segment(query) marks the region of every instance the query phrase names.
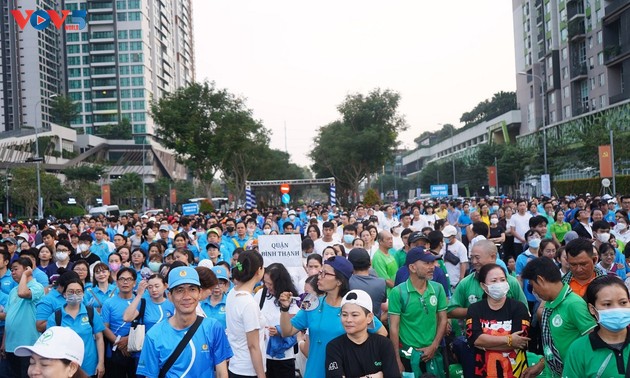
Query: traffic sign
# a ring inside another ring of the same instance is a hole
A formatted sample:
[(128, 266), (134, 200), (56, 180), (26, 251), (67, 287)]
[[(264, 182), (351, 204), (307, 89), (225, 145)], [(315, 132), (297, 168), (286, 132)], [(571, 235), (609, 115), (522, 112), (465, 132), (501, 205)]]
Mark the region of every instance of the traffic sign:
[(284, 194), (285, 194), (289, 193), (290, 189), (289, 185), (285, 183), (280, 186), (280, 192)]
[(434, 197), (447, 197), (448, 195), (448, 185), (432, 185), (430, 186), (431, 196)]
[(285, 193), (286, 194), (283, 194), (281, 199), (284, 204), (288, 204), (290, 201), (290, 195)]

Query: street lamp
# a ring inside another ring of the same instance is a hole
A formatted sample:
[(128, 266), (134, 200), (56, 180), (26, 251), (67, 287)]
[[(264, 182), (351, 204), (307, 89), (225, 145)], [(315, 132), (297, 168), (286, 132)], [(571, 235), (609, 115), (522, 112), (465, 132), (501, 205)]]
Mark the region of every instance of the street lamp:
[(13, 175), (11, 173), (10, 174), (8, 168), (5, 172), (5, 191), (6, 207), (6, 211), (5, 215), (8, 223), (9, 220), (9, 191), (12, 179), (13, 179)]
[(544, 172), (546, 176), (548, 174), (547, 153), (547, 148), (546, 129), (545, 118), (546, 114), (545, 111), (546, 95), (545, 82), (542, 77), (538, 76), (538, 75), (522, 71), (517, 73), (520, 75), (530, 76), (539, 80), (541, 84), (542, 94), (542, 120), (543, 142), (544, 166)]

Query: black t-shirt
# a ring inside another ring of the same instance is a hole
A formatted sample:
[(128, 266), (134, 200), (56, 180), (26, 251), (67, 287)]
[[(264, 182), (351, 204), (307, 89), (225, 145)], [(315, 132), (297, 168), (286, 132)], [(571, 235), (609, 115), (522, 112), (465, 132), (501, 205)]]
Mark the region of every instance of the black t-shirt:
[(344, 334), (334, 339), (327, 344), (326, 351), (326, 376), (331, 378), (338, 377), (354, 378), (376, 373), (382, 372), (384, 377), (391, 378), (397, 378), (401, 377), (397, 364), (394, 349), (390, 340), (383, 336), (376, 334), (368, 334), (368, 339), (363, 343), (359, 345), (353, 342)]
[(504, 228), (501, 227), (501, 225), (497, 225), (497, 227), (493, 228), (494, 227), (489, 227), (490, 237), (492, 239), (501, 237), (501, 234), (505, 232)]
[(87, 261), (89, 265), (91, 265), (102, 260), (95, 254), (94, 253), (90, 253), (87, 257), (87, 258), (78, 253), (76, 253), (70, 257), (72, 262), (76, 262), (78, 260), (85, 260)]
[(525, 350), (502, 351), (484, 350), (474, 346), (475, 341), (483, 334), (494, 336), (507, 336), (518, 331), (523, 331), (522, 336), (527, 337), (530, 324), (528, 309), (522, 302), (508, 298), (502, 308), (496, 311), (490, 308), (486, 299), (470, 305), (467, 312), (466, 321), (468, 342), (475, 352), (475, 377), (502, 377), (519, 376), (527, 366)]

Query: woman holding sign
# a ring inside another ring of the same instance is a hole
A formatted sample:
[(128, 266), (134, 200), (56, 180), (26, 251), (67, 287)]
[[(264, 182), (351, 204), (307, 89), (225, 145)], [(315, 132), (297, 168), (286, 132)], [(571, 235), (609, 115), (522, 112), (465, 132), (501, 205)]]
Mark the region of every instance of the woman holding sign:
[[(292, 319), (289, 314), (293, 294), (288, 291), (283, 292), (278, 299), (281, 313), (280, 322), (283, 337), (293, 336), (300, 331), (308, 329), (310, 342), (309, 355), (305, 372), (305, 378), (325, 377), (325, 363), (326, 347), (329, 341), (345, 333), (341, 320), (341, 301), (343, 297), (349, 290), (349, 280), (353, 271), (353, 266), (345, 257), (334, 256), (324, 262), (317, 284), (319, 290), (323, 291), (325, 294), (317, 300), (312, 300), (309, 309), (301, 309)], [(369, 331), (387, 335), (386, 331), (378, 319), (375, 319), (375, 328)]]

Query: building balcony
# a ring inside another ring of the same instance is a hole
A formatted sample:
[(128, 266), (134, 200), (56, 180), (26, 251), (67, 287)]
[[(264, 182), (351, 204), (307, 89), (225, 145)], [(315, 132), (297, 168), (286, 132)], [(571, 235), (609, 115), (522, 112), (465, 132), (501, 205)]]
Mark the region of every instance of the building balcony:
[(628, 99), (630, 99), (630, 93), (622, 93), (617, 95), (611, 96), (609, 98), (609, 104), (612, 105), (616, 103), (624, 101)]
[(588, 104), (586, 103), (584, 104), (580, 103), (573, 108), (573, 116), (577, 116), (588, 112), (590, 111), (590, 108)]
[(630, 57), (630, 45), (626, 44), (622, 45), (617, 45), (613, 44), (611, 45), (607, 45), (604, 49), (604, 61), (605, 65), (609, 66), (613, 66), (625, 60)]
[(578, 63), (571, 66), (571, 71), (570, 69), (571, 77), (571, 81), (584, 79), (588, 77), (588, 70), (586, 62), (582, 62), (584, 63)]
[(583, 0), (580, 0), (580, 1), (568, 3), (567, 6), (567, 18), (569, 22), (581, 18), (583, 19), (585, 16), (584, 4)]
[(626, 0), (613, 0), (605, 9), (604, 24), (607, 24), (616, 20), (625, 10), (630, 9), (630, 3)]
[(586, 30), (584, 21), (583, 17), (575, 20), (569, 23), (568, 30), (568, 36), (571, 41), (575, 41), (586, 38)]

